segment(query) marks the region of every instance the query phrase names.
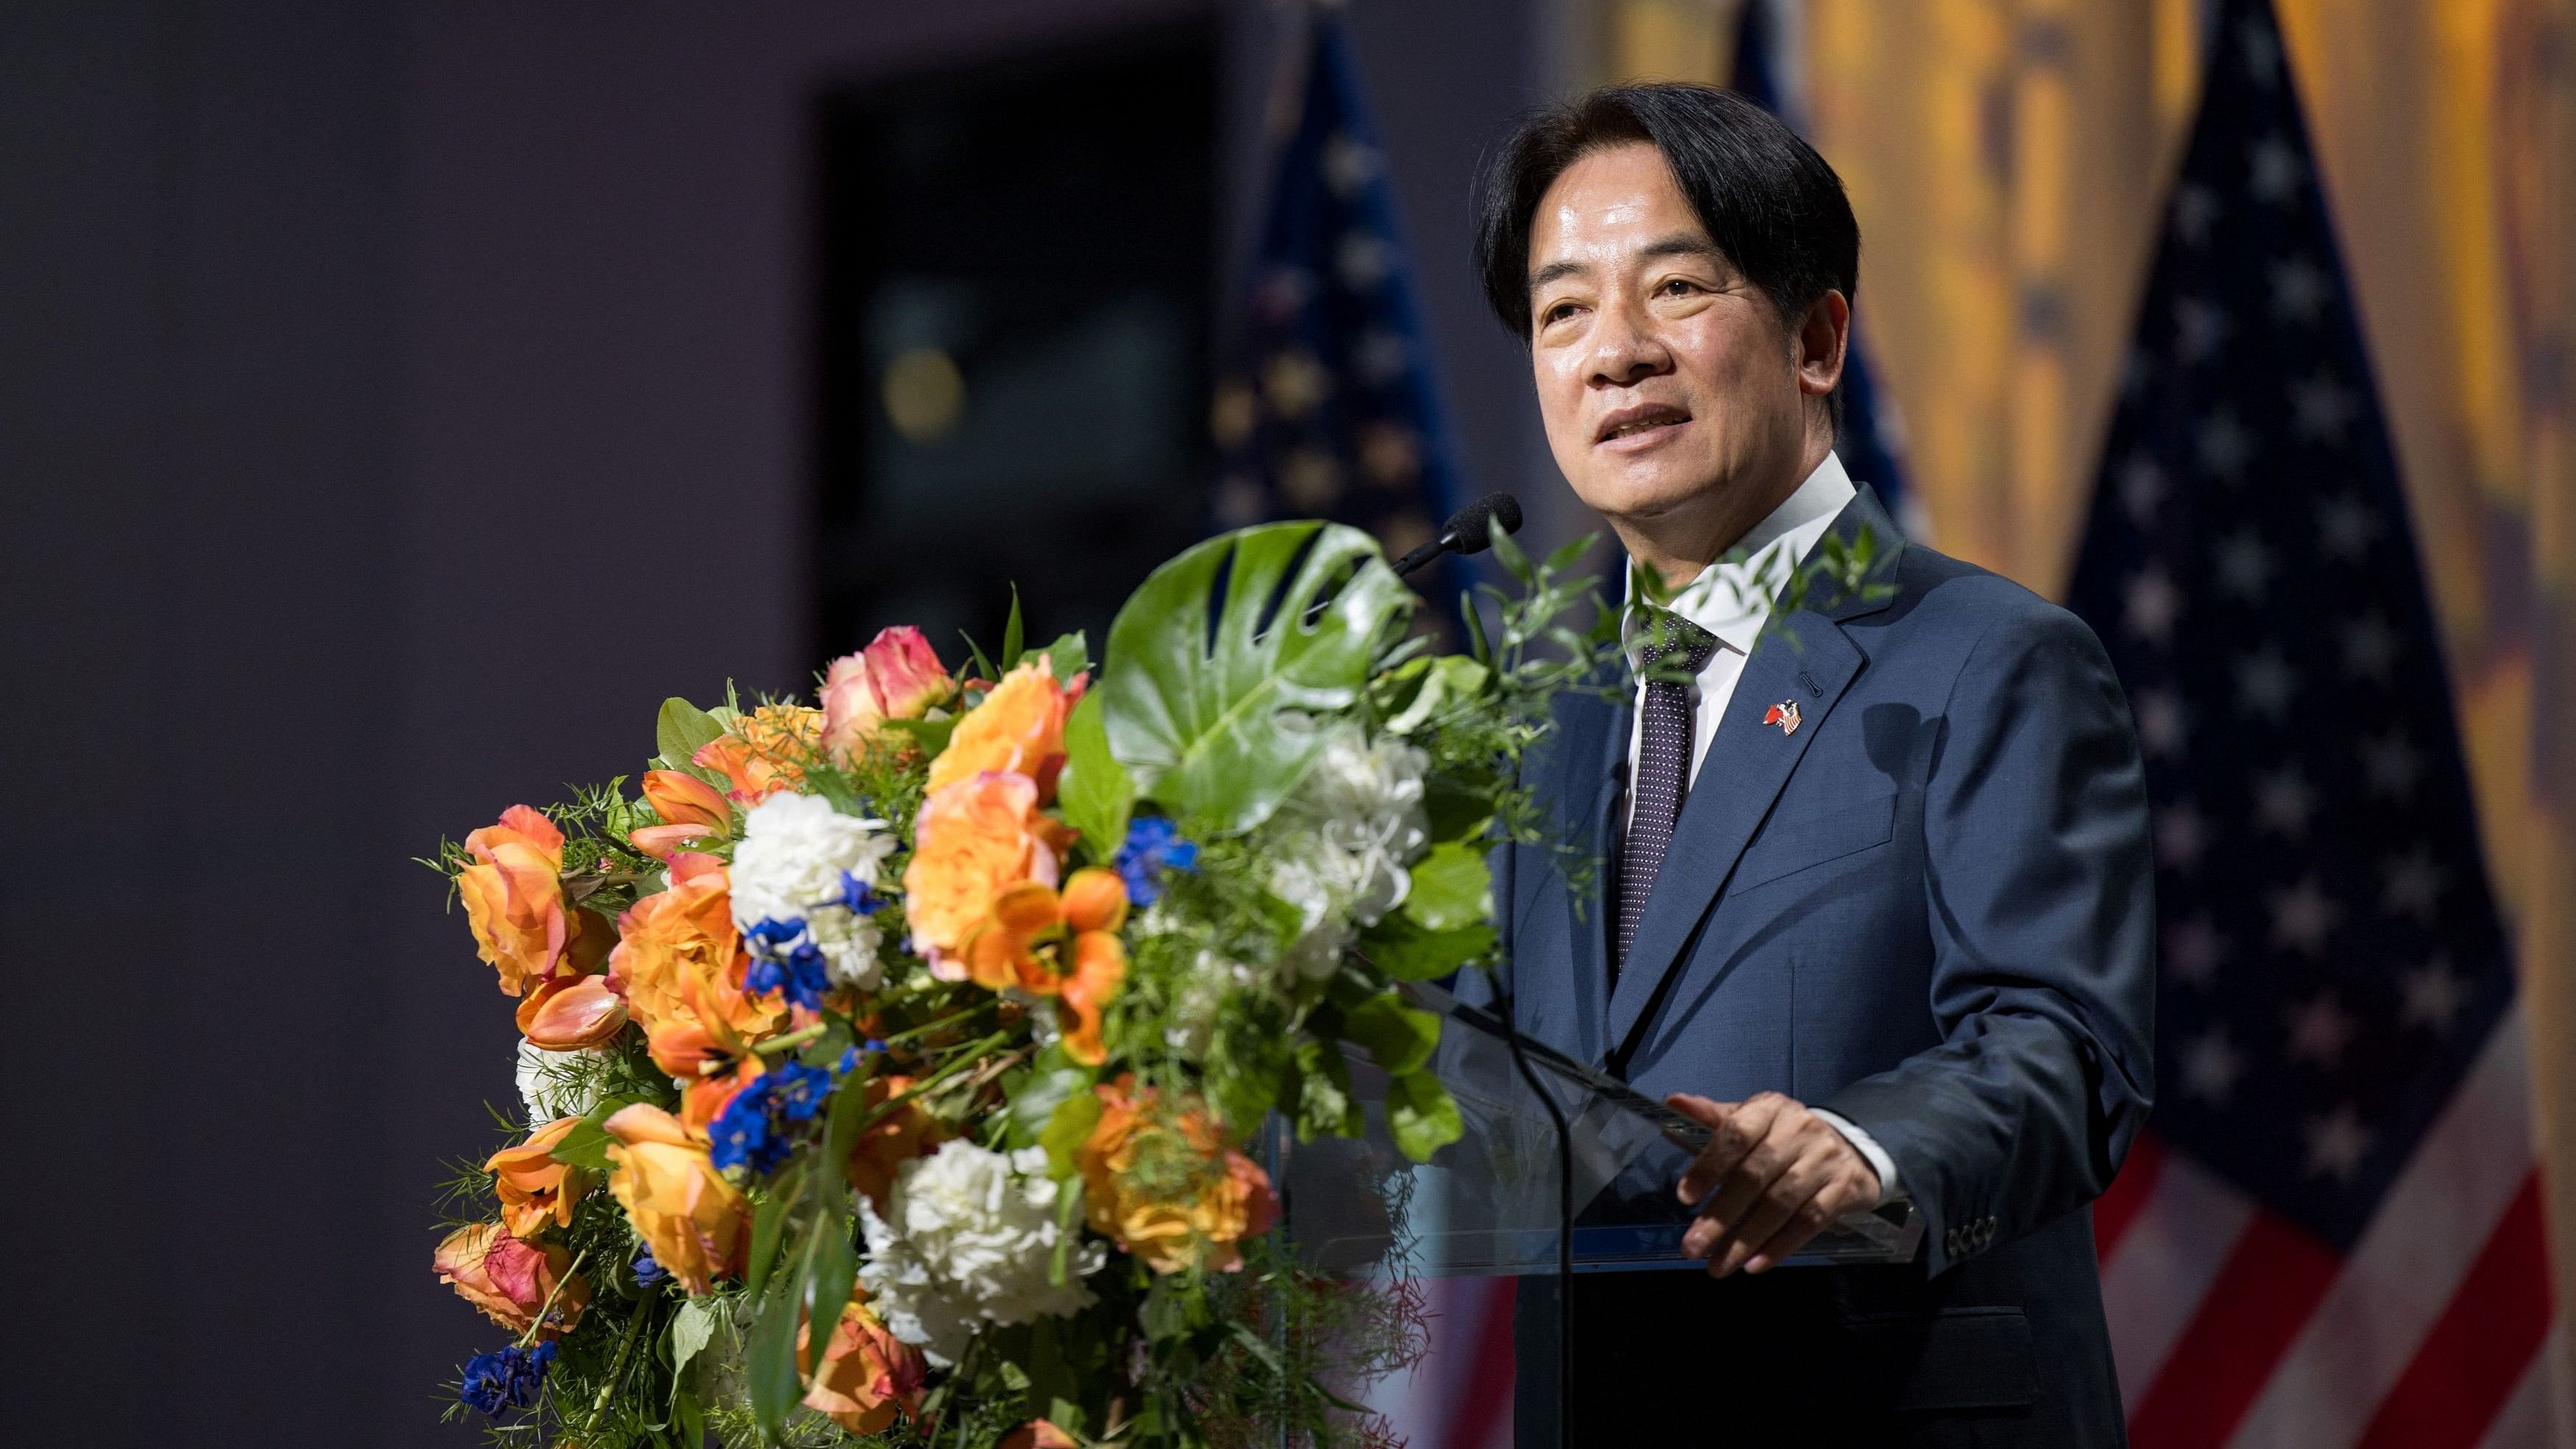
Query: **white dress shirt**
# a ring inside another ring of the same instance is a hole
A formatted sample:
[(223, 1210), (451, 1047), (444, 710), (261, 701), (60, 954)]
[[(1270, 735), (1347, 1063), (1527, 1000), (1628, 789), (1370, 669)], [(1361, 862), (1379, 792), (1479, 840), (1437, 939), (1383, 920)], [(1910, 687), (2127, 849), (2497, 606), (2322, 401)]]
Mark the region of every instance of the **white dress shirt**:
[[(1689, 775), (1693, 784), (1727, 710), (1744, 665), (1770, 613), (1772, 597), (1855, 496), (1857, 491), (1839, 459), (1831, 451), (1796, 490), (1731, 549), (1679, 590), (1666, 607), (1711, 634), (1718, 642), (1692, 684), (1693, 736)], [(1893, 1159), (1863, 1129), (1834, 1113), (1810, 1107), (1849, 1141), (1877, 1172), (1884, 1203), (1900, 1195)], [(1631, 564), (1622, 636), (1632, 668), (1640, 667), (1639, 652), (1650, 615), (1639, 597), (1636, 566)], [(1641, 746), (1644, 681), (1639, 681), (1627, 759), (1635, 761)]]

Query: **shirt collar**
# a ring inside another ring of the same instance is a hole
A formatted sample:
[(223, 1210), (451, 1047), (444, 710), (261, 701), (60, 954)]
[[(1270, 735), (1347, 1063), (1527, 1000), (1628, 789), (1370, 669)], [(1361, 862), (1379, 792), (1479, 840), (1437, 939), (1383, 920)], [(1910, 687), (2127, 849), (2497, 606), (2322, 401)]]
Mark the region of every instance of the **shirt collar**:
[[(1837, 455), (1830, 451), (1793, 493), (1751, 529), (1727, 553), (1684, 586), (1669, 604), (1672, 611), (1711, 633), (1739, 655), (1748, 654), (1770, 612), (1771, 597), (1858, 493)], [(1638, 634), (1646, 620), (1633, 560), (1628, 573), (1622, 644), (1635, 666)]]

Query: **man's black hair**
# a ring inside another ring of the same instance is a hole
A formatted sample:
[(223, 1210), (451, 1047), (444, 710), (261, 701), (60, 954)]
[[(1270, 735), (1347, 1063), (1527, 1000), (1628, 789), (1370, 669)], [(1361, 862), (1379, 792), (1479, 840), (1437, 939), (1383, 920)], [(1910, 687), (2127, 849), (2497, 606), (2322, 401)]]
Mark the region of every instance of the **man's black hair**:
[[(1794, 329), (1826, 290), (1839, 290), (1849, 302), (1857, 292), (1858, 228), (1838, 176), (1816, 151), (1778, 118), (1732, 92), (1694, 84), (1653, 83), (1604, 88), (1526, 116), (1488, 164), (1478, 190), (1476, 261), (1489, 303), (1504, 325), (1527, 343), (1531, 334), (1529, 246), (1535, 212), (1547, 190), (1572, 163), (1594, 152), (1641, 140), (1657, 147), (1704, 229), (1732, 266), (1771, 300), (1785, 327)], [(1841, 390), (1837, 385), (1831, 407), (1839, 423)]]

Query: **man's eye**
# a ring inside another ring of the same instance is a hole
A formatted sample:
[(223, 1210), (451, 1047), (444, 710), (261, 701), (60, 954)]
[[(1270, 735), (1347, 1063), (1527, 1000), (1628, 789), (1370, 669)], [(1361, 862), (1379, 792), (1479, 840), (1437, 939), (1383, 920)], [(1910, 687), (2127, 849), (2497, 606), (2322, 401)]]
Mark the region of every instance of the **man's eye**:
[(1571, 303), (1559, 303), (1546, 309), (1541, 318), (1542, 325), (1551, 325), (1571, 315), (1574, 309)]
[(1667, 281), (1660, 290), (1669, 295), (1680, 295), (1698, 289), (1696, 284), (1686, 279), (1675, 278)]

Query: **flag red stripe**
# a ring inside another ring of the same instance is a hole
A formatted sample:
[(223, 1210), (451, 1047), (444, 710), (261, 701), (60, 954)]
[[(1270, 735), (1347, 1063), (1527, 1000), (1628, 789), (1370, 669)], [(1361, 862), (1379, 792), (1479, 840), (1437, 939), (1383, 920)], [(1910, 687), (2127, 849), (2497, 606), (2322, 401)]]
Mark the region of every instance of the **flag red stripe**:
[(2098, 1260), (2105, 1263), (2147, 1202), (2167, 1155), (2159, 1137), (2143, 1132), (2133, 1142), (2124, 1163), (2105, 1192), (2092, 1206)]
[(2340, 1261), (2332, 1249), (2282, 1216), (2266, 1210), (2256, 1212), (2201, 1306), (2132, 1416), (2130, 1430), (2133, 1449), (2204, 1449), (2224, 1443), (2335, 1278)]
[(1471, 1370), (1442, 1449), (1481, 1449), (1497, 1441), (1503, 1418), (1514, 1405), (1515, 1373), (1514, 1326), (1517, 1278), (1500, 1278), (1484, 1301)]
[(2373, 1418), (2357, 1449), (2473, 1449), (2528, 1367), (2550, 1328), (2551, 1306), (2538, 1173), (2528, 1175), (2470, 1271)]

